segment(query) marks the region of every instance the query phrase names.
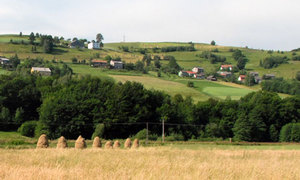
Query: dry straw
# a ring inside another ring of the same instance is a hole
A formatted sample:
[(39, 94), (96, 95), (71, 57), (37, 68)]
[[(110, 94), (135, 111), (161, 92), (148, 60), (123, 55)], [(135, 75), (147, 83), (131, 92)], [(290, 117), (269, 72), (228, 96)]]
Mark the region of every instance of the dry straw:
[(138, 148), (139, 146), (139, 140), (137, 139), (136, 138), (133, 142), (132, 148)]
[(57, 148), (63, 148), (61, 149), (66, 148), (68, 147), (67, 142), (64, 136), (62, 136), (58, 139)]
[(78, 149), (83, 149), (87, 147), (86, 144), (85, 139), (80, 135), (76, 141), (75, 144), (75, 148)]
[(49, 146), (48, 139), (46, 134), (42, 134), (39, 138), (37, 144), (37, 148), (47, 148)]
[(96, 138), (95, 136), (92, 147), (95, 148), (101, 148), (102, 146), (100, 138), (97, 136)]
[(116, 149), (120, 148), (120, 143), (117, 139), (114, 143), (113, 148)]
[(105, 145), (105, 149), (111, 149), (112, 147), (112, 142), (111, 141), (107, 141)]
[(129, 138), (127, 138), (124, 144), (124, 148), (131, 148), (131, 143), (132, 145), (131, 140), (130, 138)]

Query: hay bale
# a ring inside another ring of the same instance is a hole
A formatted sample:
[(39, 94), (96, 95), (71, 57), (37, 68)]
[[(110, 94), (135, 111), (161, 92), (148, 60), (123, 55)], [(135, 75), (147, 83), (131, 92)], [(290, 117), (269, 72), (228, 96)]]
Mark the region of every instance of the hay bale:
[(131, 148), (131, 143), (132, 145), (131, 140), (130, 138), (129, 138), (127, 138), (124, 144), (124, 148)]
[(48, 139), (46, 134), (42, 134), (39, 138), (37, 144), (37, 148), (47, 148), (49, 145)]
[(105, 149), (111, 149), (112, 147), (112, 142), (111, 141), (107, 141), (105, 145)]
[(85, 139), (80, 135), (76, 141), (75, 144), (75, 148), (78, 149), (83, 149), (87, 147), (86, 144)]
[(57, 148), (67, 148), (68, 147), (67, 142), (64, 136), (62, 136), (58, 139)]
[(113, 147), (115, 149), (121, 148), (120, 147), (120, 142), (118, 140), (114, 142)]
[(133, 142), (132, 148), (138, 148), (139, 146), (139, 140), (137, 139), (136, 138)]
[(92, 147), (95, 148), (101, 148), (102, 146), (100, 138), (97, 136), (96, 138), (95, 136)]

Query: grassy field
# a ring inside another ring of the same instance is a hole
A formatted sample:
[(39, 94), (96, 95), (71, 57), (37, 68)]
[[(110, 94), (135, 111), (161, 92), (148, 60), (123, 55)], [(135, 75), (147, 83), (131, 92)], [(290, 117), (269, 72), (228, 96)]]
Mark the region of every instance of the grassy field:
[(137, 149), (95, 149), (91, 148), (91, 140), (87, 141), (88, 145), (88, 149), (80, 150), (74, 149), (74, 140), (68, 140), (69, 149), (56, 149), (56, 140), (50, 140), (50, 148), (44, 149), (35, 149), (37, 139), (24, 137), (15, 132), (0, 132), (0, 179), (201, 179), (290, 179), (300, 179), (300, 144), (264, 143), (235, 143), (231, 144), (227, 143), (207, 142), (168, 142), (163, 145), (159, 143), (153, 144), (148, 147), (143, 145)]
[(217, 149), (182, 150), (166, 147), (157, 147), (155, 148), (141, 148), (137, 150), (97, 150), (93, 149), (81, 150), (70, 149), (62, 150), (55, 149), (23, 150), (0, 150), (0, 178), (3, 179), (101, 179), (279, 179), (299, 179), (300, 161), (300, 151), (290, 150), (229, 150)]

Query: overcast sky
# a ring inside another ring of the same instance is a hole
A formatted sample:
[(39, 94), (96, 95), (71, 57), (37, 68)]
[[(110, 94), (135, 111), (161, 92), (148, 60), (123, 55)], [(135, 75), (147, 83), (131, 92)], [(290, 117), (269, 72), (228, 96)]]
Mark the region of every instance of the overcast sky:
[(300, 47), (300, 0), (0, 0), (0, 34), (17, 33), (21, 31), (25, 34), (32, 32), (62, 36), (66, 38), (78, 37), (90, 40), (95, 39), (96, 34), (100, 32), (104, 37), (104, 42), (122, 42), (124, 34), (127, 42), (139, 41), (156, 42), (170, 41), (175, 42), (186, 42), (191, 41), (195, 42), (210, 43), (211, 40), (215, 40), (217, 44), (231, 46), (246, 46), (259, 49), (290, 50)]

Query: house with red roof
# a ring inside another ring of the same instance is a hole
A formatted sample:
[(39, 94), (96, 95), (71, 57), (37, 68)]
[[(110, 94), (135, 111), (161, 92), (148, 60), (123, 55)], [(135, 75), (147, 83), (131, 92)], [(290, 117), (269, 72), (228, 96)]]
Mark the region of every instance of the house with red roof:
[(226, 70), (232, 71), (233, 70), (233, 66), (231, 65), (221, 65), (220, 69), (221, 71)]
[(247, 75), (240, 75), (238, 79), (238, 81), (243, 82), (245, 82), (246, 76)]
[(107, 67), (108, 65), (107, 61), (105, 60), (97, 60), (95, 59), (91, 61), (91, 66), (94, 67)]

